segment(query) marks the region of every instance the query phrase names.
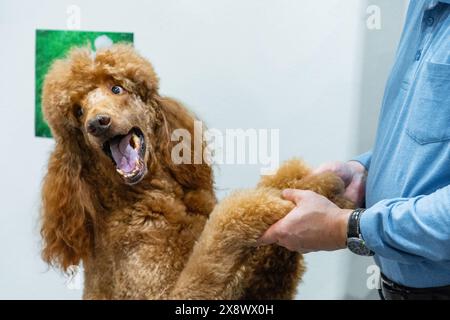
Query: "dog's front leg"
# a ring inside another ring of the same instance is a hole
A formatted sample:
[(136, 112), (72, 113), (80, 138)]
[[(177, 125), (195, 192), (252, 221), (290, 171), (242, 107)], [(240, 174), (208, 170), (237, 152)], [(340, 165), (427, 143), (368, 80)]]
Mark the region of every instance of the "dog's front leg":
[(246, 273), (245, 267), (247, 260), (256, 249), (256, 241), (269, 226), (287, 214), (294, 206), (291, 202), (282, 200), (278, 190), (262, 188), (254, 190), (236, 193), (223, 200), (213, 211), (197, 243), (170, 296), (173, 299), (238, 299), (243, 297), (246, 283), (244, 278)]

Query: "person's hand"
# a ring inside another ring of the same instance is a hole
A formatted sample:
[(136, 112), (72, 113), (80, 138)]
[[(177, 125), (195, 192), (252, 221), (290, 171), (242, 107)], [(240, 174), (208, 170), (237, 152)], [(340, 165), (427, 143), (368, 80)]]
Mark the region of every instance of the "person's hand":
[(345, 185), (345, 190), (344, 197), (354, 202), (357, 207), (361, 207), (364, 203), (367, 172), (364, 166), (360, 163), (356, 161), (351, 161), (347, 162), (334, 162), (326, 163), (318, 167), (312, 174), (318, 174), (329, 171), (333, 172), (343, 180)]
[(349, 216), (352, 210), (342, 209), (338, 207), (328, 199), (312, 191), (287, 189), (283, 191), (283, 197), (287, 200), (293, 201), (297, 205), (289, 214), (270, 227), (258, 241), (258, 245), (265, 245), (276, 243), (292, 251), (297, 251), (301, 253), (305, 253), (323, 250), (330, 251), (346, 248), (347, 228)]

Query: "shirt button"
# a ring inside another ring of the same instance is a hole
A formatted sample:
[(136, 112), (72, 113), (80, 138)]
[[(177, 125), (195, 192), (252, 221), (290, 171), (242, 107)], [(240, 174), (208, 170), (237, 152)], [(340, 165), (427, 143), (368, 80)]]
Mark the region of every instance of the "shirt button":
[(422, 51), (420, 50), (418, 50), (415, 57), (415, 60), (418, 61), (420, 60), (422, 53)]
[(428, 26), (432, 26), (433, 25), (435, 20), (434, 19), (434, 18), (430, 16), (431, 17), (429, 17), (426, 19), (426, 23)]

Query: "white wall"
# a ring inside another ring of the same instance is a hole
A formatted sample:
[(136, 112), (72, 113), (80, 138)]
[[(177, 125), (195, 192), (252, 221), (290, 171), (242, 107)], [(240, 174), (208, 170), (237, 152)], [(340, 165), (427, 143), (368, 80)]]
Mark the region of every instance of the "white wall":
[[(280, 159), (301, 156), (314, 165), (329, 159), (348, 159), (357, 151), (359, 143), (353, 123), (359, 119), (360, 87), (363, 70), (365, 23), (367, 2), (358, 0), (289, 0), (210, 1), (206, 0), (98, 1), (24, 1), (0, 0), (0, 28), (2, 39), (0, 54), (0, 112), (0, 167), (2, 171), (0, 182), (0, 298), (80, 298), (81, 290), (68, 290), (64, 278), (46, 267), (39, 259), (38, 211), (40, 183), (53, 142), (48, 139), (34, 138), (34, 45), (35, 29), (66, 29), (67, 6), (74, 3), (81, 8), (81, 30), (128, 31), (135, 33), (135, 47), (152, 61), (161, 79), (161, 92), (183, 101), (213, 128), (280, 128)], [(299, 290), (299, 298), (314, 298), (335, 299), (347, 296), (364, 297), (368, 294), (360, 290), (355, 296), (345, 291), (349, 287), (347, 273), (350, 255), (344, 252), (307, 254), (308, 271)], [(220, 197), (236, 188), (253, 186), (258, 178), (258, 166), (224, 166), (216, 169), (217, 185)], [(392, 55), (393, 48), (390, 43), (386, 54)]]

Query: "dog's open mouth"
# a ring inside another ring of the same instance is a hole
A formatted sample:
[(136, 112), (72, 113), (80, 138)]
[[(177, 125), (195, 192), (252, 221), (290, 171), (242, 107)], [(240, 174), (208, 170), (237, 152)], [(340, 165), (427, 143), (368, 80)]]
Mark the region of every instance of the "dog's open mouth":
[(139, 128), (134, 128), (125, 135), (118, 135), (107, 141), (103, 146), (103, 150), (113, 161), (116, 167), (116, 170), (125, 181), (127, 184), (134, 184), (140, 182), (144, 176), (147, 170), (144, 158), (145, 158), (145, 150), (146, 148), (144, 135)]

